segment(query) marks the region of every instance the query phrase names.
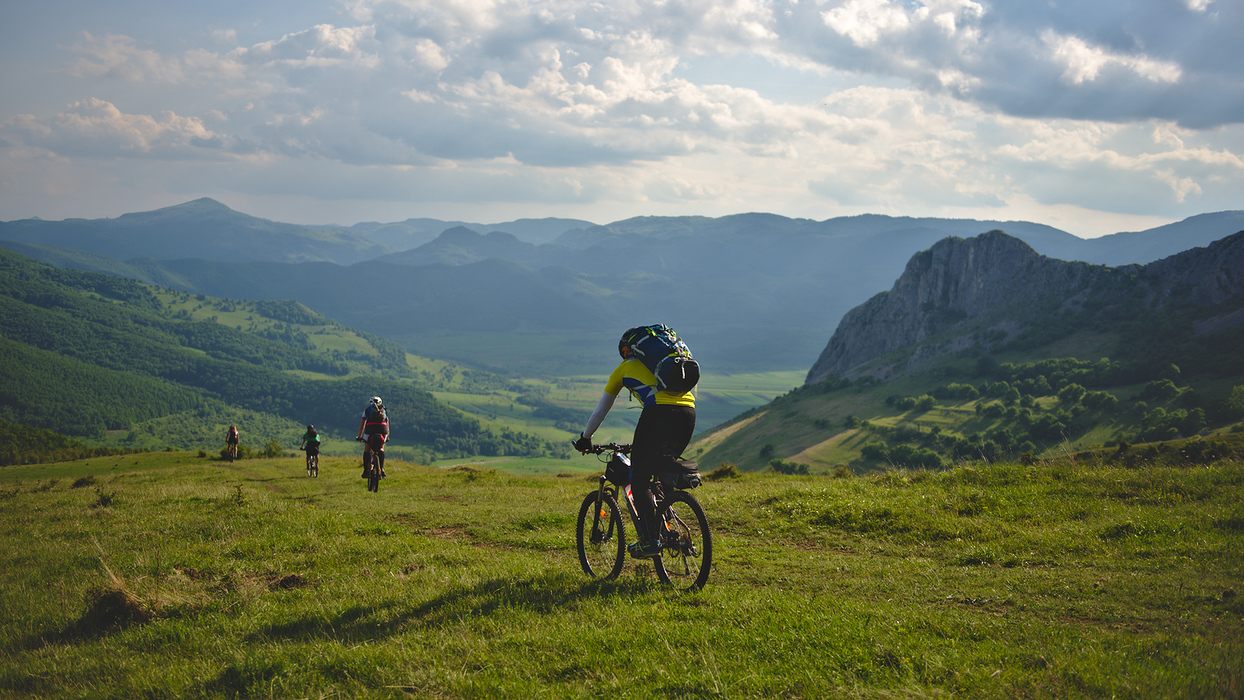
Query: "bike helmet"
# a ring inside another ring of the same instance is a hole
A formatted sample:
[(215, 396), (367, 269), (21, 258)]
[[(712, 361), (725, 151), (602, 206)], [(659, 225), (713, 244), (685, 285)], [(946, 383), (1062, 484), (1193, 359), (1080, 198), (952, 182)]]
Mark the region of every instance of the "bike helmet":
[(643, 329), (639, 327), (635, 327), (629, 329), (623, 333), (619, 341), (618, 349), (620, 356), (625, 360), (628, 356), (631, 344), (636, 338), (636, 334)]
[(382, 401), (380, 397), (378, 396), (373, 396), (370, 400), (371, 404), (382, 405)]

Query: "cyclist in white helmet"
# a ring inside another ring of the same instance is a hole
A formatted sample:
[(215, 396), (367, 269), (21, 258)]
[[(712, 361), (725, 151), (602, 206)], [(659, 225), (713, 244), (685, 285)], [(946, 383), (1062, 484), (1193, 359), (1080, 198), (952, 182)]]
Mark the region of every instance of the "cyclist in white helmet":
[(373, 396), (361, 416), (357, 439), (364, 442), (364, 472), (362, 476), (366, 477), (367, 455), (374, 451), (377, 455), (382, 478), (385, 476), (384, 467), (385, 454), (384, 445), (389, 434), (389, 418), (380, 396)]

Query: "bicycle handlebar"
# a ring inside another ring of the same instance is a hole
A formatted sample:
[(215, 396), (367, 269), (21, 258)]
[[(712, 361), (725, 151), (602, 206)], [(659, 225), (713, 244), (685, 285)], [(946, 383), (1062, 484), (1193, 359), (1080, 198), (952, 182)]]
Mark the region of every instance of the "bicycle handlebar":
[(599, 455), (606, 451), (610, 451), (628, 455), (632, 448), (632, 444), (620, 444), (616, 443), (598, 444), (593, 444), (588, 453)]

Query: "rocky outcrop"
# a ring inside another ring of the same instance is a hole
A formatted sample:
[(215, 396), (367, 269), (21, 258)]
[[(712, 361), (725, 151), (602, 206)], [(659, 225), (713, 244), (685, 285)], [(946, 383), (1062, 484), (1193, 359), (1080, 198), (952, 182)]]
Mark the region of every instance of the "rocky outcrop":
[(1163, 301), (1173, 299), (1185, 301), (1198, 306), (1209, 307), (1228, 304), (1244, 295), (1244, 231), (1215, 242), (1204, 248), (1197, 248), (1145, 265), (1142, 269), (1146, 278)]
[(1218, 306), (1244, 297), (1244, 231), (1205, 248), (1198, 248), (1147, 265), (1116, 268), (1044, 258), (1023, 242), (997, 230), (968, 239), (948, 238), (913, 256), (891, 290), (878, 295), (847, 313), (807, 376), (806, 384), (813, 384), (835, 375), (853, 377), (864, 373), (862, 365), (898, 349), (918, 345), (896, 365), (869, 368), (869, 373), (880, 378), (910, 370), (939, 355), (998, 340), (1022, 330), (1038, 311), (1055, 307), (1076, 308), (1088, 298), (1106, 294), (1128, 296), (1145, 295), (1156, 308), (1175, 298), (1204, 306)]

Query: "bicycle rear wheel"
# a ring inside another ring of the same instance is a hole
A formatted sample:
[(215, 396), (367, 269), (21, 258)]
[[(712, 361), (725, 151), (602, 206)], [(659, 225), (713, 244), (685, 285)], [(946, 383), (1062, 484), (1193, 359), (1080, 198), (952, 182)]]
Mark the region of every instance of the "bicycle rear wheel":
[(318, 477), (318, 456), (312, 454), (308, 459), (307, 469), (309, 477)]
[(380, 480), (380, 473), (378, 459), (375, 453), (374, 452), (366, 454), (367, 464), (366, 474), (367, 476), (367, 487), (369, 492), (378, 492), (378, 488)]
[(661, 581), (688, 591), (704, 587), (710, 573), (712, 556), (712, 540), (707, 518), (700, 503), (690, 494), (684, 491), (674, 491), (658, 507), (657, 517), (661, 520), (661, 530), (662, 555), (653, 558), (654, 567)]
[(625, 533), (620, 511), (614, 498), (608, 494), (601, 495), (600, 508), (596, 508), (598, 493), (593, 491), (585, 497), (579, 511), (576, 528), (576, 544), (581, 567), (586, 574), (594, 578), (612, 579), (620, 573), (625, 559)]

